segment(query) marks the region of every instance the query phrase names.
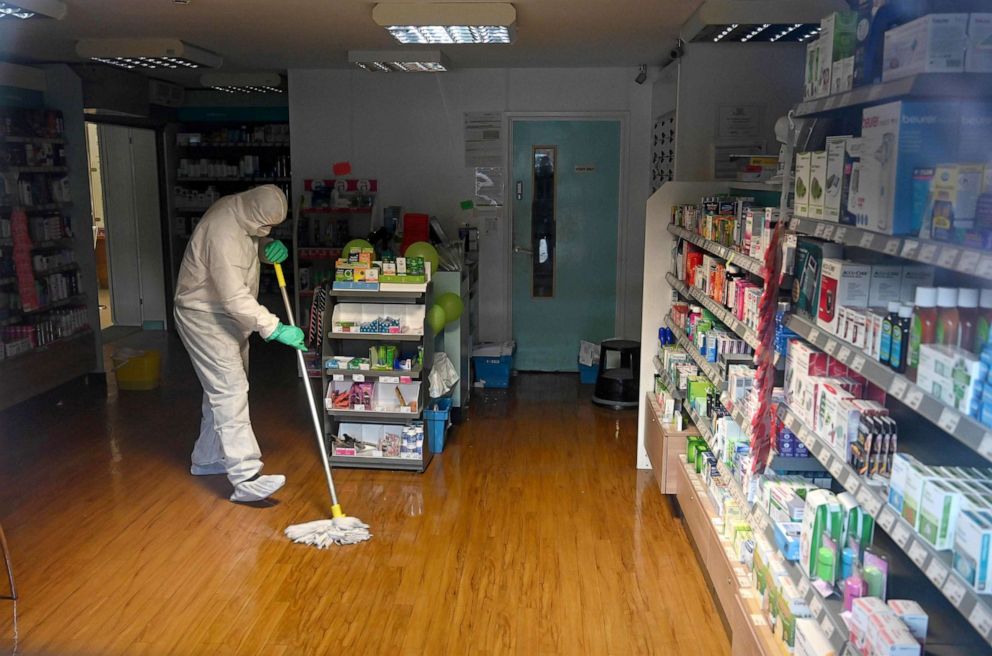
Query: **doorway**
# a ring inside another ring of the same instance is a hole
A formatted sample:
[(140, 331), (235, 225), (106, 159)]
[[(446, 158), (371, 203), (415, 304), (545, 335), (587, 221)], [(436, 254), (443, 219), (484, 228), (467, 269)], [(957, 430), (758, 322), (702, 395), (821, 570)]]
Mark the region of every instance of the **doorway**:
[(87, 148), (89, 159), (94, 238), (102, 328), (105, 342), (142, 329), (164, 329), (166, 319), (165, 278), (161, 229), (161, 212), (156, 135), (151, 129), (87, 122)]
[(617, 292), (617, 249), (620, 211), (622, 123), (620, 119), (541, 119), (517, 118), (511, 119), (512, 163), (512, 332), (516, 345), (515, 368), (522, 371), (576, 371), (580, 340), (599, 342), (615, 335)]

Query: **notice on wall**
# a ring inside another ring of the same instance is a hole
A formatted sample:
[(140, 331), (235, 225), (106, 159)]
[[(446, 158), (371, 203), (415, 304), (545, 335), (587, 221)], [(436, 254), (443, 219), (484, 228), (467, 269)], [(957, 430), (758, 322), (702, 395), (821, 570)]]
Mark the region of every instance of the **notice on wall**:
[(757, 137), (761, 134), (761, 128), (764, 109), (764, 105), (718, 105), (717, 110), (717, 138), (721, 140), (740, 139), (747, 139)]
[(465, 163), (466, 167), (503, 167), (504, 152), (503, 139), (503, 118), (501, 112), (464, 112)]
[(500, 167), (475, 167), (475, 179), (474, 202), (476, 206), (502, 206), (504, 202), (504, 169)]
[(733, 180), (737, 178), (739, 164), (738, 160), (744, 157), (765, 154), (765, 142), (761, 139), (751, 141), (735, 141), (731, 143), (719, 142), (713, 145), (713, 169), (714, 173), (713, 180)]

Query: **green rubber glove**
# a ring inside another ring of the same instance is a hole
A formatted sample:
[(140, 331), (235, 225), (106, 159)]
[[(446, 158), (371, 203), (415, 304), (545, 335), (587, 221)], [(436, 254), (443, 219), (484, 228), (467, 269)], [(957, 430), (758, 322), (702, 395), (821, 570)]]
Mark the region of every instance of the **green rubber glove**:
[(307, 348), (304, 342), (304, 333), (299, 327), (285, 325), (280, 322), (270, 336), (264, 340), (268, 342), (275, 341), (295, 348), (306, 352)]
[(274, 240), (265, 245), (264, 253), (267, 260), (273, 264), (281, 263), (287, 259), (288, 253), (287, 247), (279, 240)]

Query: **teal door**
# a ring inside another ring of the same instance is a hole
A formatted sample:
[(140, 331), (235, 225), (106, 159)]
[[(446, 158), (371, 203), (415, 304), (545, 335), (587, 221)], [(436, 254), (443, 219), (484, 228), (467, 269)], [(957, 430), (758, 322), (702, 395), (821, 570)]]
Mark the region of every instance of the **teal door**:
[(576, 371), (579, 340), (598, 342), (614, 335), (616, 292), (616, 257), (619, 208), (621, 128), (619, 120), (517, 120), (513, 121), (512, 201), (513, 205), (512, 304), (512, 328), (517, 347), (514, 367), (523, 371)]

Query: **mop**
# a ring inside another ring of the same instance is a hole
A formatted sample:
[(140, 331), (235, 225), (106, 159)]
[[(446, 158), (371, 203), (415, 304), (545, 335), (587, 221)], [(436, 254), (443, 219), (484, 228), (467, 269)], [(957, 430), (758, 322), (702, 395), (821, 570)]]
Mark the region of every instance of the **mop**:
[[(341, 545), (355, 544), (368, 540), (372, 537), (368, 530), (369, 526), (358, 519), (344, 514), (338, 500), (331, 472), (320, 419), (310, 382), (307, 378), (306, 368), (302, 351), (296, 350), (300, 369), (305, 379), (305, 384), (314, 430), (321, 456), (327, 484), (332, 502), (331, 511), (332, 519), (324, 519), (290, 526), (284, 530), (287, 537), (297, 543), (312, 545), (322, 549), (334, 544)], [(281, 265), (277, 263), (273, 265), (288, 317), (289, 325), (295, 325), (292, 310), (286, 290), (286, 284)]]

